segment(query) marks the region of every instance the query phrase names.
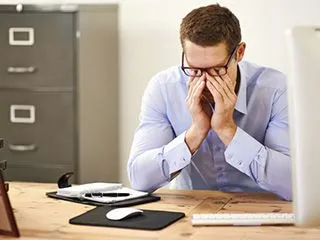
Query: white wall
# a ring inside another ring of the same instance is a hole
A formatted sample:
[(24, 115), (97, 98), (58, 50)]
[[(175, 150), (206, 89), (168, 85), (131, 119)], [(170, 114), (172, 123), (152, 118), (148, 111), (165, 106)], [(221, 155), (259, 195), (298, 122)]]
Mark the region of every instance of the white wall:
[(120, 2), (120, 14), (119, 18), (120, 26), (120, 117), (120, 159), (121, 179), (124, 184), (128, 184), (126, 168), (126, 164), (133, 135), (138, 122), (141, 97), (148, 81), (156, 72), (175, 64), (179, 64), (181, 51), (179, 40), (179, 25), (183, 16), (193, 8), (218, 2), (222, 5), (229, 7), (238, 17), (242, 26), (243, 39), (247, 44), (246, 59), (261, 64), (277, 68), (286, 72), (285, 57), (285, 42), (283, 33), (286, 28), (295, 25), (320, 25), (320, 17), (319, 13), (320, 5), (320, 0), (270, 0), (266, 1), (260, 0), (231, 0), (219, 1), (197, 0), (91, 0), (0, 0), (0, 3), (98, 3), (111, 3)]

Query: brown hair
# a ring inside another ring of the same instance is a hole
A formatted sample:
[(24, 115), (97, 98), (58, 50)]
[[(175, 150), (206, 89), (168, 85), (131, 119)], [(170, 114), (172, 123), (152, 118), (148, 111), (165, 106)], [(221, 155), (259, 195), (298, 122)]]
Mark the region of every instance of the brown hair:
[(241, 32), (239, 20), (237, 18), (228, 8), (222, 7), (218, 4), (214, 4), (207, 6), (198, 8), (193, 10), (184, 17), (180, 26), (180, 40), (183, 48), (184, 44), (184, 40), (188, 40), (198, 45), (203, 46), (213, 46), (218, 44), (222, 42), (226, 42), (228, 49), (229, 55), (233, 49), (241, 40)]

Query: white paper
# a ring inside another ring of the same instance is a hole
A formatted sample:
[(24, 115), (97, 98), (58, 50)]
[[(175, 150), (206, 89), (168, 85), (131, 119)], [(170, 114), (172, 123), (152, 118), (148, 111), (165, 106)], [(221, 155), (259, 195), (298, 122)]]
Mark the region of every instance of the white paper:
[(65, 188), (58, 189), (57, 191), (57, 195), (68, 197), (81, 198), (85, 193), (104, 192), (116, 190), (122, 188), (122, 184), (118, 183), (108, 183), (99, 182), (95, 183), (91, 183), (74, 186)]

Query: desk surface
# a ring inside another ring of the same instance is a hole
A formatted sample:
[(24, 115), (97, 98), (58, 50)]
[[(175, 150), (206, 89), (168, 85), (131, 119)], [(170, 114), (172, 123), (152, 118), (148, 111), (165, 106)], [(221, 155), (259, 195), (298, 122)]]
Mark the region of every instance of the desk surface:
[(291, 226), (282, 227), (278, 226), (248, 227), (209, 227), (203, 226), (194, 228), (191, 224), (191, 214), (196, 213), (237, 212), (292, 212), (291, 203), (279, 200), (275, 195), (266, 193), (225, 193), (213, 191), (184, 191), (163, 189), (156, 192), (163, 200), (138, 206), (143, 209), (151, 209), (175, 211), (180, 211), (185, 213), (186, 217), (160, 231), (151, 231), (135, 230), (115, 228), (72, 225), (67, 222), (70, 218), (85, 212), (93, 208), (92, 206), (80, 204), (45, 197), (45, 192), (51, 191), (55, 190), (55, 185), (51, 184), (29, 183), (21, 183), (11, 182), (9, 194), (10, 199), (21, 235), (21, 239), (26, 239), (30, 240), (37, 239), (84, 239), (89, 240), (104, 239), (130, 239), (143, 240), (164, 239), (168, 240), (181, 239), (201, 239), (212, 240), (221, 239), (225, 240), (232, 239), (250, 240), (257, 239), (261, 240), (266, 239), (288, 239), (292, 240), (297, 239), (320, 239), (320, 228), (312, 228), (304, 229)]

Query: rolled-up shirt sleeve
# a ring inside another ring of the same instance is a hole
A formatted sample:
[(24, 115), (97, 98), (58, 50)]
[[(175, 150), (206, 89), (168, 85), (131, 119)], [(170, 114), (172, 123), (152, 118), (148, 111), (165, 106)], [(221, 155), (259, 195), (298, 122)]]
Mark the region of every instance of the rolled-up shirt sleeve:
[(145, 91), (142, 101), (139, 126), (136, 130), (130, 152), (127, 168), (129, 178), (132, 188), (137, 190), (150, 192), (169, 183), (171, 174), (180, 170), (189, 164), (191, 160), (191, 154), (185, 142), (185, 131), (176, 137), (171, 125), (167, 118), (165, 111), (165, 104), (161, 90), (161, 86), (156, 75), (150, 82)]

